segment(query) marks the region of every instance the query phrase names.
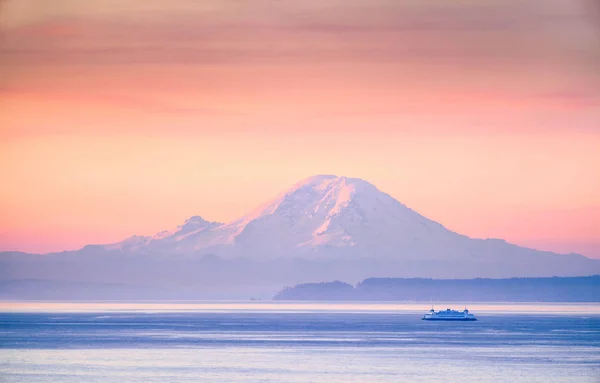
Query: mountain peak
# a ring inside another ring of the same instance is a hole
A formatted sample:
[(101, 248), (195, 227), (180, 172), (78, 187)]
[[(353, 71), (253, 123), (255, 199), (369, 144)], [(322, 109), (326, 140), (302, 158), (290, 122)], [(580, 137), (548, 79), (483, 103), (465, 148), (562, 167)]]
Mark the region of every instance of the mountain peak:
[(200, 216), (197, 215), (187, 218), (182, 225), (177, 226), (175, 233), (172, 233), (180, 236), (185, 235), (194, 234), (207, 229), (211, 229), (219, 226), (224, 224), (217, 222), (211, 222), (204, 219)]
[(190, 217), (184, 221), (183, 225), (179, 225), (177, 229), (181, 229), (187, 226), (200, 226), (205, 225), (211, 223), (200, 216), (196, 215)]
[(356, 184), (369, 185), (373, 186), (368, 182), (359, 178), (353, 178), (345, 176), (329, 175), (314, 175), (303, 180), (295, 184), (291, 189), (292, 190), (302, 187), (307, 186), (319, 186), (322, 188), (342, 183), (351, 184)]
[(346, 178), (335, 175), (313, 175), (315, 176), (308, 177), (296, 183), (296, 185), (317, 184), (341, 178)]
[(295, 253), (315, 251), (319, 248), (341, 248), (360, 247), (364, 250), (375, 246), (384, 237), (389, 237), (388, 242), (397, 243), (398, 231), (406, 231), (402, 237), (423, 237), (423, 230), (444, 230), (403, 205), (368, 182), (361, 179), (334, 175), (316, 175), (298, 182), (289, 189), (244, 217), (221, 228), (227, 243), (241, 249), (243, 254), (271, 254), (275, 256), (289, 256)]
[(349, 178), (344, 176), (328, 175), (317, 175), (307, 178), (297, 183), (287, 190), (280, 194), (272, 200), (262, 205), (241, 219), (232, 224), (240, 224), (244, 225), (249, 222), (264, 217), (269, 216), (277, 212), (289, 217), (299, 215), (313, 216), (315, 211), (321, 208), (323, 204), (328, 204), (332, 198), (337, 200), (336, 205), (349, 201), (357, 190), (357, 186), (369, 186), (374, 190), (378, 190), (368, 182), (355, 178)]

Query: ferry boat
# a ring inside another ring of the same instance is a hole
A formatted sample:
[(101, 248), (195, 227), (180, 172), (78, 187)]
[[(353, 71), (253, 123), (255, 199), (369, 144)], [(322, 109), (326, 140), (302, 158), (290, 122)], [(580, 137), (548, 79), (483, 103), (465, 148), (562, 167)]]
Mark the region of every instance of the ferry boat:
[(463, 312), (449, 309), (438, 311), (437, 312), (432, 308), (429, 312), (423, 316), (422, 320), (428, 320), (435, 321), (433, 320), (452, 321), (476, 321), (477, 319), (474, 315), (469, 313), (469, 311), (465, 308)]

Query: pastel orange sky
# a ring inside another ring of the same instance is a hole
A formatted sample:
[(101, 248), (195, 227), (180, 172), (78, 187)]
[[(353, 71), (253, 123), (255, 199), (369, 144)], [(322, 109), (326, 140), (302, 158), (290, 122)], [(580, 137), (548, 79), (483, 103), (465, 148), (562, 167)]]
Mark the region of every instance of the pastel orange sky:
[(600, 258), (600, 7), (593, 0), (469, 0), (449, 2), (429, 0), (258, 0), (254, 1), (128, 0), (3, 0), (0, 9), (0, 250), (47, 252), (78, 248), (86, 244), (115, 242), (133, 234), (148, 235), (175, 226), (191, 215), (226, 222), (241, 216), (303, 178), (317, 174), (335, 174), (363, 178), (415, 210), (453, 230), (474, 237), (496, 237), (527, 246)]

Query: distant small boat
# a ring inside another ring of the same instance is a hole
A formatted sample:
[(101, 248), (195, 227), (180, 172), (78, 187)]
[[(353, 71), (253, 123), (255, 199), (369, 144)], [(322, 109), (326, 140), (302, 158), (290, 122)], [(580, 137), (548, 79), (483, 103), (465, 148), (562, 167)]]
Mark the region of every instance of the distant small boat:
[(448, 309), (441, 311), (436, 311), (432, 308), (429, 312), (423, 316), (422, 320), (439, 321), (476, 321), (477, 319), (474, 315), (469, 313), (469, 311), (465, 308), (463, 312), (459, 311)]

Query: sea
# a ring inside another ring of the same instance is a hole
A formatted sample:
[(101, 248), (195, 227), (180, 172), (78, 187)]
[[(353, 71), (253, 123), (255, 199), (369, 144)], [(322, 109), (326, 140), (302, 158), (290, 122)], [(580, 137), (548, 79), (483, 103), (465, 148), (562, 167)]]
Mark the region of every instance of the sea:
[[(90, 382), (106, 383), (139, 382), (340, 382), (524, 382), (600, 382), (600, 304), (483, 304), (471, 303), (466, 306), (479, 320), (475, 322), (432, 322), (420, 320), (433, 304), (427, 302), (398, 303), (282, 302), (143, 302), (0, 302), (0, 382)], [(434, 303), (434, 309), (464, 309), (465, 302)]]

